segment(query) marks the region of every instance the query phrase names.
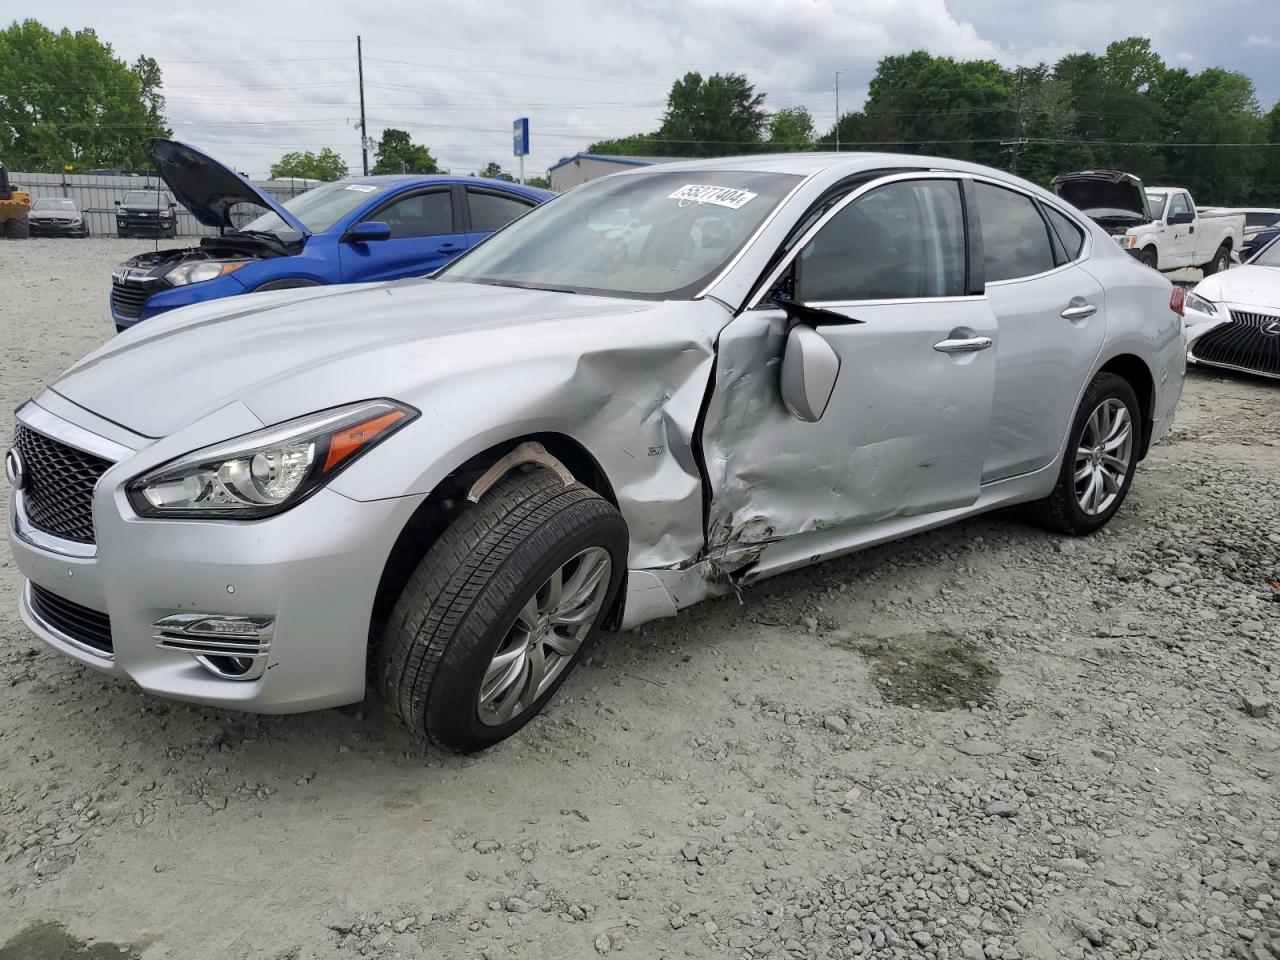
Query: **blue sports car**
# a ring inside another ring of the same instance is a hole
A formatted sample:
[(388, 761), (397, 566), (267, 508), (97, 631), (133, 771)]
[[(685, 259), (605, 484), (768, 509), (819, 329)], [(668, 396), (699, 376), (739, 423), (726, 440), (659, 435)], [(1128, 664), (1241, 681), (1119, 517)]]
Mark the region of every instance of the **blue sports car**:
[[(385, 280), (428, 274), (554, 194), (515, 183), (459, 176), (398, 175), (355, 178), (324, 184), (281, 204), (240, 175), (187, 144), (157, 138), (147, 142), (147, 154), (175, 197), (202, 224), (221, 229), (221, 236), (201, 238), (199, 246), (142, 253), (121, 264), (113, 273), (110, 309), (118, 331), (177, 307), (250, 292), (319, 285)], [(232, 209), (246, 205), (266, 211), (237, 229), (232, 222)]]

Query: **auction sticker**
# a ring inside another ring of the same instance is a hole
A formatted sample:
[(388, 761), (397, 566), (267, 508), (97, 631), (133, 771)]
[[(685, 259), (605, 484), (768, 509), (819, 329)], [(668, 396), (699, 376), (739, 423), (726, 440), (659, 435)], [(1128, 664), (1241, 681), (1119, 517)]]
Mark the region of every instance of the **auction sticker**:
[(736, 210), (744, 206), (759, 195), (745, 190), (710, 185), (688, 184), (671, 193), (667, 198), (680, 201), (682, 206), (692, 203), (708, 203)]
[(370, 193), (375, 192), (379, 188), (375, 185), (359, 184), (349, 184), (344, 189), (364, 193)]

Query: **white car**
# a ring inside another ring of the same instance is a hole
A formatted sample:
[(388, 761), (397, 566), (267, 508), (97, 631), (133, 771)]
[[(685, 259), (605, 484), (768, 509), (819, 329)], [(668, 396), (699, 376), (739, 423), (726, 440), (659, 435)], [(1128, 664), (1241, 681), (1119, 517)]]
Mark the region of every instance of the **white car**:
[(1255, 255), (1249, 264), (1203, 279), (1186, 298), (1184, 320), (1189, 343), (1188, 360), (1193, 363), (1238, 370), (1280, 379), (1280, 238)]

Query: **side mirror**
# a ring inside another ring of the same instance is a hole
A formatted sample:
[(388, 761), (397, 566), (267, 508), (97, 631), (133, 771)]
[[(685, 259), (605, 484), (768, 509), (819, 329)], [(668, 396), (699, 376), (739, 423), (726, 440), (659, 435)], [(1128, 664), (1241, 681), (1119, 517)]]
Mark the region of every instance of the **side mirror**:
[(1192, 223), (1194, 219), (1194, 214), (1189, 212), (1183, 213), (1174, 213), (1170, 215), (1167, 221), (1169, 225), (1179, 225)]
[(815, 422), (822, 417), (831, 397), (840, 367), (839, 357), (829, 343), (812, 326), (797, 324), (790, 331), (785, 345), (780, 374), (780, 395), (788, 410), (799, 419), (808, 422)]
[(387, 222), (377, 221), (368, 221), (355, 224), (345, 232), (341, 239), (347, 243), (361, 243), (390, 240), (391, 236), (391, 228)]
[(118, 199), (114, 201), (114, 205), (118, 207), (119, 206), (121, 206), (121, 200)]

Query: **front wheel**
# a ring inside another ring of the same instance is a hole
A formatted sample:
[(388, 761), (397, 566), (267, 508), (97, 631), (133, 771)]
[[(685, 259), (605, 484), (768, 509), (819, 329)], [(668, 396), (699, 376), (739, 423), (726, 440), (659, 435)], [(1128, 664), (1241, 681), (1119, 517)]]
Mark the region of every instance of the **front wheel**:
[(379, 644), (379, 674), (389, 709), (414, 730), (453, 750), (472, 751), (492, 745), (518, 730), (541, 710), (592, 642), (624, 579), (628, 537), (624, 520), (612, 505), (581, 484), (567, 486), (550, 470), (538, 469), (506, 477), (443, 533), (417, 567), (396, 604)]
[(1075, 417), (1057, 483), (1049, 496), (1031, 505), (1033, 517), (1046, 528), (1076, 537), (1091, 534), (1106, 524), (1117, 511), (1127, 495), (1137, 463), (1141, 429), (1140, 409), (1132, 386), (1123, 378), (1111, 373), (1101, 373), (1088, 386)]
[(1151, 248), (1146, 248), (1139, 253), (1138, 259), (1145, 265), (1153, 269), (1158, 269), (1158, 255), (1156, 250)]

